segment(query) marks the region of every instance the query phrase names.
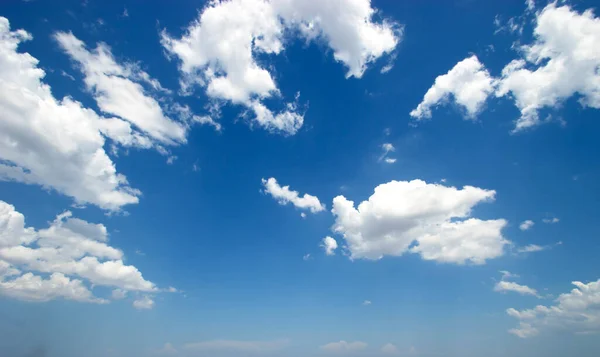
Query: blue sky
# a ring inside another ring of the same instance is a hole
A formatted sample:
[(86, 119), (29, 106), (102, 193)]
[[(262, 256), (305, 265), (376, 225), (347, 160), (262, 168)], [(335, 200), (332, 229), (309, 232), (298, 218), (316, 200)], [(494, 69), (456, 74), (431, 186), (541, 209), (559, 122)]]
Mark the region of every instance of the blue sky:
[(277, 356), (596, 356), (600, 328), (599, 229), (596, 223), (600, 172), (597, 118), (600, 101), (600, 25), (594, 1), (367, 1), (268, 0), (188, 1), (10, 1), (0, 6), (0, 356), (37, 356)]

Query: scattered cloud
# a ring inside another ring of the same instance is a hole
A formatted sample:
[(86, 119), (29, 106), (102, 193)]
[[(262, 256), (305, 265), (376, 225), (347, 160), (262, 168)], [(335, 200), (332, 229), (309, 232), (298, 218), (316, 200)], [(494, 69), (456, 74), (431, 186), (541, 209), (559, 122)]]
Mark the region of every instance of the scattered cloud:
[(524, 285), (521, 285), (514, 282), (510, 282), (502, 280), (497, 283), (494, 287), (494, 291), (499, 292), (515, 292), (522, 295), (529, 295), (539, 297), (537, 290)]
[(382, 155), (379, 157), (379, 161), (383, 161), (389, 164), (392, 164), (396, 162), (396, 158), (390, 158), (388, 155), (393, 152), (395, 152), (395, 147), (390, 143), (383, 143), (381, 147), (383, 151)]
[(305, 194), (301, 197), (297, 191), (290, 190), (289, 186), (280, 186), (275, 178), (272, 177), (266, 180), (262, 178), (262, 183), (264, 187), (264, 192), (270, 194), (279, 204), (284, 205), (291, 203), (298, 208), (308, 210), (312, 213), (317, 213), (325, 210), (325, 206), (321, 203), (317, 197), (309, 194)]
[(311, 259), (311, 255), (309, 252), (307, 255), (306, 253), (303, 257), (303, 260), (306, 261), (310, 260)]
[(155, 351), (155, 354), (160, 355), (166, 356), (171, 355), (175, 355), (179, 352), (178, 351), (171, 343), (167, 342), (168, 343), (165, 343), (163, 347)]
[(298, 112), (294, 103), (288, 103), (281, 112), (276, 114), (263, 103), (263, 98), (281, 98), (281, 94), (270, 71), (262, 66), (255, 58), (259, 55), (276, 55), (284, 51), (284, 33), (299, 35), (308, 41), (322, 40), (332, 49), (335, 60), (344, 64), (348, 68), (347, 77), (361, 77), (368, 65), (380, 57), (393, 51), (401, 38), (401, 27), (389, 21), (373, 22), (373, 16), (376, 10), (372, 8), (369, 0), (344, 0), (326, 4), (316, 0), (302, 1), (275, 0), (271, 1), (253, 0), (229, 0), (231, 1), (212, 2), (201, 11), (197, 20), (191, 23), (181, 38), (173, 38), (163, 30), (161, 34), (161, 42), (169, 55), (179, 59), (182, 92), (189, 93), (195, 85), (204, 87), (208, 96), (214, 100), (243, 105), (255, 115), (254, 122), (268, 130), (289, 135), (295, 134), (303, 125), (303, 114)]
[(133, 303), (133, 307), (140, 310), (146, 310), (151, 309), (153, 308), (155, 303), (154, 302), (151, 297), (147, 296), (145, 296), (140, 299), (135, 300)]
[(129, 186), (125, 176), (117, 172), (114, 164), (104, 150), (105, 136), (124, 144), (136, 142), (141, 145), (145, 142), (143, 137), (133, 133), (129, 123), (117, 118), (102, 118), (92, 110), (85, 108), (79, 103), (68, 97), (58, 100), (52, 95), (51, 88), (42, 81), (46, 73), (38, 67), (38, 60), (27, 53), (16, 52), (21, 43), (32, 39), (31, 35), (23, 30), (10, 31), (9, 20), (0, 16), (0, 127), (0, 180), (16, 181), (55, 190), (72, 198), (79, 204), (91, 203), (107, 210), (120, 210), (123, 205), (138, 203), (141, 192)]
[(523, 58), (514, 60), (504, 67), (496, 95), (501, 96), (510, 95), (521, 112), (521, 117), (516, 121), (515, 132), (541, 124), (538, 112), (544, 107), (555, 108), (574, 95), (580, 95), (579, 104), (583, 107), (600, 108), (600, 93), (597, 89), (597, 84), (600, 79), (600, 73), (596, 70), (600, 65), (600, 55), (593, 44), (600, 42), (600, 20), (595, 17), (591, 9), (581, 14), (567, 5), (557, 6), (556, 2), (551, 2), (543, 10), (536, 13), (533, 43), (521, 46), (519, 50)]
[(499, 271), (502, 275), (501, 279), (503, 280), (507, 280), (521, 277), (517, 274), (512, 273), (508, 271), (504, 271), (503, 269), (503, 271)]
[(328, 236), (324, 238), (323, 239), (320, 246), (324, 249), (326, 255), (330, 256), (335, 255), (335, 251), (338, 247), (337, 241), (333, 238)]
[(517, 251), (519, 253), (527, 253), (538, 252), (543, 250), (548, 249), (548, 246), (540, 246), (535, 244), (531, 244), (526, 246), (518, 248)]
[(348, 342), (341, 340), (343, 341), (329, 343), (320, 347), (321, 350), (326, 352), (335, 353), (355, 352), (363, 350), (368, 346), (367, 343), (359, 341), (353, 342)]
[[(25, 217), (10, 204), (0, 200), (0, 270), (4, 271), (0, 280), (2, 287), (0, 292), (6, 295), (31, 301), (44, 301), (60, 297), (74, 300), (104, 303), (107, 300), (94, 298), (82, 280), (68, 278), (68, 274), (86, 280), (89, 284), (116, 288), (126, 291), (152, 292), (158, 290), (153, 283), (144, 279), (137, 268), (123, 263), (123, 252), (108, 245), (108, 236), (106, 227), (101, 224), (95, 224), (76, 218), (68, 211), (61, 214), (45, 229), (36, 230), (30, 227), (25, 228)], [(33, 275), (31, 271), (50, 274), (50, 278), (46, 279)], [(19, 275), (23, 269), (29, 272), (11, 280), (5, 280), (9, 276)]]
[(558, 218), (554, 217), (552, 218), (546, 218), (542, 219), (542, 222), (548, 224), (554, 224), (559, 222), (561, 220)]
[(512, 317), (516, 318), (519, 322), (518, 326), (508, 331), (521, 338), (527, 338), (535, 336), (539, 334), (541, 330), (553, 330), (570, 331), (574, 333), (588, 333), (600, 331), (600, 280), (586, 284), (578, 281), (571, 282), (576, 287), (571, 292), (562, 294), (555, 300), (555, 304), (551, 306), (538, 305), (534, 308), (525, 310), (517, 310), (513, 308), (507, 309), (507, 314)]
[(120, 300), (126, 298), (127, 294), (127, 291), (122, 289), (114, 289), (111, 294), (112, 299), (115, 300)]
[(529, 229), (533, 227), (535, 223), (531, 220), (525, 220), (519, 225), (519, 229), (523, 231), (529, 230)]
[(377, 186), (372, 196), (355, 207), (353, 202), (341, 195), (334, 198), (332, 212), (336, 218), (333, 230), (344, 237), (352, 259), (360, 258), (376, 260), (386, 256), (400, 256), (406, 253), (420, 254), (423, 259), (456, 264), (484, 264), (486, 260), (496, 258), (504, 254), (504, 246), (510, 243), (500, 233), (507, 223), (504, 219), (484, 220), (469, 217), (474, 206), (479, 203), (494, 201), (495, 191), (468, 186), (459, 189), (438, 184), (430, 184), (421, 180), (412, 181), (393, 181)]
[(373, 305), (371, 304), (373, 303), (369, 300), (364, 300), (366, 301), (363, 301), (362, 305), (367, 306)]
[(459, 62), (446, 74), (437, 77), (433, 85), (426, 93), (421, 103), (409, 114), (414, 118), (418, 120), (427, 119), (431, 118), (431, 110), (441, 104), (444, 104), (452, 99), (460, 106), (466, 110), (466, 118), (473, 120), (482, 109), (485, 102), (489, 95), (494, 92), (494, 80), (487, 70), (475, 55), (474, 55)]
[[(99, 43), (95, 49), (90, 51), (86, 48), (85, 44), (71, 33), (57, 32), (54, 36), (59, 45), (77, 64), (84, 77), (84, 83), (96, 101), (100, 109), (104, 112), (116, 115), (132, 124), (145, 135), (163, 145), (174, 145), (186, 142), (187, 129), (185, 125), (173, 120), (166, 116), (157, 100), (147, 94), (141, 83), (145, 84), (157, 91), (164, 90), (158, 81), (152, 78), (134, 64), (130, 63), (120, 64), (116, 62), (110, 48), (105, 43)], [(145, 147), (150, 146), (148, 138), (140, 138), (135, 142), (128, 136), (129, 145)], [(139, 138), (143, 134), (137, 134)]]

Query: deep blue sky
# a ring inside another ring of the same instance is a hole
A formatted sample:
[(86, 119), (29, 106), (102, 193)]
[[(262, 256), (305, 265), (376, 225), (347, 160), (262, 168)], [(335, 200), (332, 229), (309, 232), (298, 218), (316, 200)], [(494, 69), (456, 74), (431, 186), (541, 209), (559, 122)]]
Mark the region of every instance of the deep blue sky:
[[(517, 134), (510, 133), (520, 113), (511, 99), (491, 97), (475, 122), (465, 120), (455, 104), (435, 108), (432, 119), (417, 123), (409, 115), (438, 76), (474, 53), (494, 77), (518, 54), (510, 46), (518, 36), (504, 32), (495, 34), (494, 17), (505, 20), (524, 13), (523, 1), (454, 0), (450, 1), (371, 1), (384, 17), (405, 25), (391, 72), (380, 74), (389, 56), (371, 64), (361, 79), (345, 77), (345, 70), (325, 44), (290, 39), (282, 55), (258, 57), (270, 68), (285, 99), (300, 91), (300, 104), (307, 106), (303, 126), (294, 136), (272, 134), (239, 118), (243, 107), (229, 104), (223, 107), (220, 133), (208, 126), (193, 126), (185, 144), (170, 149), (177, 158), (170, 166), (156, 150), (131, 149), (111, 159), (133, 187), (142, 191), (139, 204), (126, 206), (127, 215), (109, 214), (92, 204), (83, 209), (71, 209), (72, 198), (52, 190), (16, 182), (0, 182), (0, 199), (15, 206), (25, 217), (27, 226), (43, 229), (59, 213), (70, 208), (76, 217), (107, 226), (111, 244), (124, 252), (128, 264), (135, 265), (147, 279), (162, 287), (175, 286), (181, 293), (156, 295), (154, 309), (137, 311), (128, 300), (99, 305), (59, 299), (39, 304), (0, 296), (0, 356), (148, 356), (168, 342), (179, 350), (185, 343), (216, 340), (261, 341), (289, 340), (285, 348), (272, 353), (277, 356), (308, 356), (324, 354), (318, 347), (339, 340), (367, 342), (367, 355), (379, 355), (381, 346), (391, 342), (405, 355), (412, 353), (424, 356), (594, 356), (598, 348), (597, 336), (576, 334), (550, 329), (528, 340), (506, 333), (517, 321), (504, 312), (509, 307), (521, 309), (553, 304), (552, 300), (492, 291), (502, 269), (521, 275), (519, 282), (555, 297), (572, 289), (571, 281), (596, 281), (600, 267), (597, 216), (600, 199), (600, 155), (598, 110), (580, 107), (575, 95), (558, 107), (545, 110), (567, 123), (563, 126), (554, 121)], [(376, 186), (393, 180), (408, 181), (415, 179), (459, 187), (466, 185), (496, 190), (496, 201), (475, 207), (478, 219), (504, 218), (509, 222), (502, 234), (517, 247), (535, 244), (553, 248), (525, 255), (509, 251), (483, 265), (435, 263), (411, 254), (377, 260), (352, 260), (340, 253), (326, 257), (318, 243), (333, 232), (332, 199), (340, 194), (357, 203), (368, 199)], [(97, 104), (85, 89), (82, 75), (50, 36), (57, 31), (70, 31), (91, 49), (100, 41), (109, 45), (116, 60), (138, 61), (144, 70), (174, 92), (174, 99), (201, 114), (208, 99), (202, 89), (187, 97), (177, 95), (180, 75), (175, 60), (166, 58), (159, 33), (163, 28), (178, 38), (203, 8), (203, 1), (86, 1), (8, 1), (0, 3), (0, 15), (9, 19), (12, 30), (25, 29), (35, 38), (18, 47), (38, 59), (56, 99), (67, 95), (98, 112)], [(293, 205), (282, 206), (262, 191), (261, 178), (273, 177), (291, 189), (317, 196), (327, 209), (304, 219)], [(395, 164), (378, 161), (383, 143), (393, 143)], [(573, 9), (582, 10), (599, 5), (594, 1), (573, 1)], [(532, 23), (528, 22), (520, 41), (531, 41)], [(529, 218), (537, 224), (525, 232), (518, 225)], [(560, 217), (557, 224), (543, 224), (542, 218)], [(254, 354), (238, 351), (223, 355), (244, 356)], [(61, 69), (74, 77), (74, 81), (60, 74)], [(93, 292), (108, 294), (101, 286)]]

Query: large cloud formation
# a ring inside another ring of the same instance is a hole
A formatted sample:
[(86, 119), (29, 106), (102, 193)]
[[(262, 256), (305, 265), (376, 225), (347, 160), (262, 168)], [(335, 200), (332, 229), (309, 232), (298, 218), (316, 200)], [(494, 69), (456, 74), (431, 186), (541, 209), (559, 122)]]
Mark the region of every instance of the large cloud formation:
[(177, 57), (180, 63), (181, 81), (183, 92), (190, 92), (194, 85), (206, 86), (206, 94), (211, 98), (243, 105), (254, 114), (254, 122), (268, 130), (293, 135), (303, 126), (303, 115), (297, 111), (295, 102), (288, 103), (283, 111), (275, 114), (263, 103), (263, 99), (281, 95), (271, 72), (256, 61), (261, 54), (279, 54), (284, 48), (284, 38), (286, 34), (294, 34), (308, 41), (317, 40), (324, 42), (332, 49), (335, 60), (342, 63), (347, 69), (347, 77), (361, 77), (369, 64), (394, 50), (401, 37), (401, 28), (396, 24), (386, 21), (376, 22), (372, 19), (377, 11), (371, 7), (370, 0), (321, 1), (317, 0), (225, 0), (210, 2), (180, 38), (175, 38), (163, 31), (161, 41), (168, 53)]
[(518, 47), (520, 58), (514, 59), (505, 66), (499, 78), (493, 78), (474, 55), (460, 62), (447, 74), (437, 77), (434, 84), (427, 92), (422, 102), (410, 115), (418, 119), (431, 118), (431, 108), (444, 103), (453, 98), (457, 104), (466, 108), (469, 117), (473, 118), (481, 111), (483, 103), (491, 95), (513, 99), (521, 115), (516, 121), (514, 131), (518, 131), (536, 126), (543, 122), (539, 116), (540, 109), (549, 108), (557, 108), (569, 98), (576, 96), (581, 107), (600, 108), (600, 59), (600, 51), (597, 44), (600, 43), (600, 21), (590, 9), (581, 14), (567, 5), (559, 6), (554, 1), (535, 14), (533, 42)]
[[(133, 291), (150, 293), (159, 291), (154, 283), (144, 279), (140, 271), (134, 266), (124, 264), (122, 251), (108, 245), (108, 235), (106, 227), (101, 224), (95, 224), (76, 218), (68, 211), (58, 215), (48, 228), (38, 230), (25, 226), (25, 217), (10, 204), (0, 200), (0, 293), (13, 297), (31, 301), (45, 301), (60, 297), (71, 300), (104, 303), (108, 300), (94, 297), (83, 281), (95, 285), (116, 288), (126, 291)], [(31, 272), (50, 274), (48, 280)]]
[(510, 243), (502, 236), (502, 229), (508, 224), (504, 219), (484, 220), (469, 217), (474, 206), (479, 203), (493, 201), (495, 196), (495, 191), (468, 186), (459, 189), (438, 184), (431, 184), (418, 179), (411, 181), (393, 181), (377, 186), (368, 200), (361, 202), (355, 209), (354, 202), (341, 195), (334, 198), (332, 212), (336, 218), (333, 229), (345, 239), (347, 249), (351, 257), (377, 260), (385, 256), (400, 256), (406, 253), (419, 253), (423, 259), (456, 264), (484, 264), (486, 260), (496, 258), (503, 255), (505, 246)]

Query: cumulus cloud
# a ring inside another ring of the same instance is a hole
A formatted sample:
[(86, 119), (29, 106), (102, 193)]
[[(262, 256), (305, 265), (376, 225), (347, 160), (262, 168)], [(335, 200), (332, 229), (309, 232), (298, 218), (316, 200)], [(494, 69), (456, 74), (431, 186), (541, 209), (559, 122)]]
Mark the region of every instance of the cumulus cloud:
[(366, 343), (359, 341), (352, 342), (348, 342), (341, 340), (343, 341), (329, 343), (320, 347), (320, 349), (326, 352), (334, 353), (353, 352), (364, 350), (368, 346)]
[(338, 247), (337, 241), (333, 238), (328, 236), (324, 238), (323, 239), (320, 246), (324, 249), (326, 255), (331, 256), (331, 255), (335, 255), (335, 251)]
[(263, 341), (248, 341), (226, 340), (211, 340), (213, 341), (192, 342), (184, 345), (184, 349), (194, 351), (204, 351), (209, 352), (224, 351), (250, 353), (266, 353), (280, 350), (284, 348), (289, 344), (289, 340)]
[[(37, 230), (25, 227), (25, 217), (8, 203), (0, 200), (0, 266), (1, 270), (12, 272), (0, 274), (3, 294), (32, 301), (45, 301), (59, 297), (80, 301), (105, 302), (105, 300), (94, 298), (82, 280), (72, 279), (67, 276), (74, 276), (86, 280), (89, 284), (118, 288), (121, 292), (114, 294), (125, 294), (121, 291), (141, 291), (150, 292), (158, 290), (153, 283), (144, 279), (137, 267), (123, 264), (123, 252), (108, 245), (108, 237), (106, 227), (100, 224), (93, 224), (73, 217), (68, 211), (58, 215), (48, 228)], [(50, 275), (50, 279), (44, 279), (29, 272), (11, 280), (5, 280), (9, 276), (19, 275), (21, 270), (34, 271)]]
[(412, 181), (392, 181), (378, 186), (368, 200), (361, 202), (355, 209), (354, 202), (341, 195), (334, 198), (332, 212), (336, 218), (333, 230), (343, 236), (351, 257), (377, 260), (385, 256), (400, 256), (408, 252), (420, 254), (423, 259), (458, 264), (484, 264), (486, 260), (496, 258), (504, 254), (504, 246), (510, 243), (502, 236), (502, 229), (508, 224), (504, 219), (484, 220), (469, 217), (474, 206), (479, 203), (494, 201), (495, 191), (468, 186), (459, 189), (438, 184), (430, 184), (421, 180)]
[(332, 49), (335, 60), (344, 64), (347, 69), (347, 76), (361, 77), (369, 64), (380, 57), (393, 51), (401, 38), (401, 27), (388, 21), (374, 22), (373, 17), (376, 10), (372, 8), (369, 0), (346, 0), (326, 3), (316, 0), (228, 0), (211, 2), (201, 11), (197, 20), (191, 23), (180, 38), (175, 38), (163, 31), (161, 35), (161, 42), (169, 55), (174, 56), (179, 60), (182, 90), (189, 93), (195, 84), (205, 87), (207, 95), (211, 98), (243, 105), (255, 114), (255, 122), (272, 131), (293, 134), (302, 126), (304, 116), (289, 106), (279, 113), (275, 114), (263, 104), (262, 99), (281, 95), (272, 74), (256, 60), (257, 55), (278, 55), (284, 48), (284, 34), (294, 34), (308, 41), (317, 40), (324, 42)]
[(153, 299), (149, 296), (145, 296), (139, 299), (135, 300), (134, 299), (133, 306), (135, 308), (141, 310), (148, 310), (153, 308), (155, 303), (154, 303)]
[(529, 230), (529, 229), (533, 227), (535, 223), (531, 220), (525, 220), (519, 225), (519, 229), (523, 231)]
[(52, 95), (50, 87), (42, 81), (46, 73), (38, 67), (38, 60), (27, 53), (16, 52), (22, 42), (33, 39), (31, 35), (23, 30), (11, 31), (9, 21), (0, 16), (0, 180), (9, 180), (38, 185), (55, 190), (73, 198), (80, 204), (91, 203), (108, 210), (118, 210), (124, 205), (137, 203), (140, 192), (129, 186), (126, 177), (116, 171), (115, 165), (104, 151), (105, 135), (121, 143), (144, 143), (143, 137), (134, 134), (128, 122), (117, 118), (101, 118), (93, 111), (68, 97), (58, 100)]
[(596, 18), (591, 9), (581, 14), (567, 5), (557, 6), (556, 2), (552, 2), (536, 15), (533, 43), (521, 46), (519, 50), (523, 58), (513, 60), (504, 67), (496, 95), (501, 96), (511, 95), (522, 116), (516, 121), (515, 132), (540, 124), (539, 111), (544, 108), (555, 108), (574, 95), (579, 96), (579, 104), (583, 107), (600, 108), (600, 73), (596, 70), (600, 65), (600, 55), (596, 44), (600, 42), (600, 20)]
[(490, 94), (494, 92), (494, 79), (475, 55), (474, 55), (459, 62), (446, 74), (437, 77), (433, 85), (426, 93), (421, 103), (409, 114), (418, 120), (431, 118), (433, 108), (452, 99), (456, 104), (465, 109), (467, 118), (472, 119), (481, 111), (486, 100)]
[(555, 304), (551, 306), (539, 305), (532, 309), (518, 310), (511, 308), (507, 309), (507, 314), (512, 317), (516, 318), (519, 322), (517, 327), (509, 330), (510, 333), (522, 338), (526, 338), (538, 335), (543, 330), (555, 330), (570, 331), (576, 333), (583, 333), (600, 332), (600, 280), (586, 284), (578, 281), (572, 282), (575, 287), (571, 292), (562, 294), (555, 300)]
[(18, 277), (8, 281), (4, 281), (0, 278), (0, 293), (10, 297), (22, 300), (36, 302), (44, 302), (55, 299), (60, 298), (82, 302), (101, 303), (107, 303), (107, 300), (93, 297), (92, 292), (85, 286), (81, 280), (73, 280), (61, 273), (53, 273), (47, 280), (28, 272)]
[(282, 205), (292, 203), (296, 208), (308, 210), (312, 213), (317, 213), (325, 210), (325, 206), (321, 203), (317, 197), (307, 194), (300, 196), (298, 192), (290, 190), (289, 186), (280, 186), (275, 178), (272, 177), (266, 180), (262, 178), (262, 183), (264, 188), (264, 192), (269, 194)]
[(524, 285), (521, 285), (514, 282), (503, 281), (499, 281), (494, 287), (494, 291), (499, 292), (515, 292), (522, 295), (529, 295), (539, 297), (537, 290)]

